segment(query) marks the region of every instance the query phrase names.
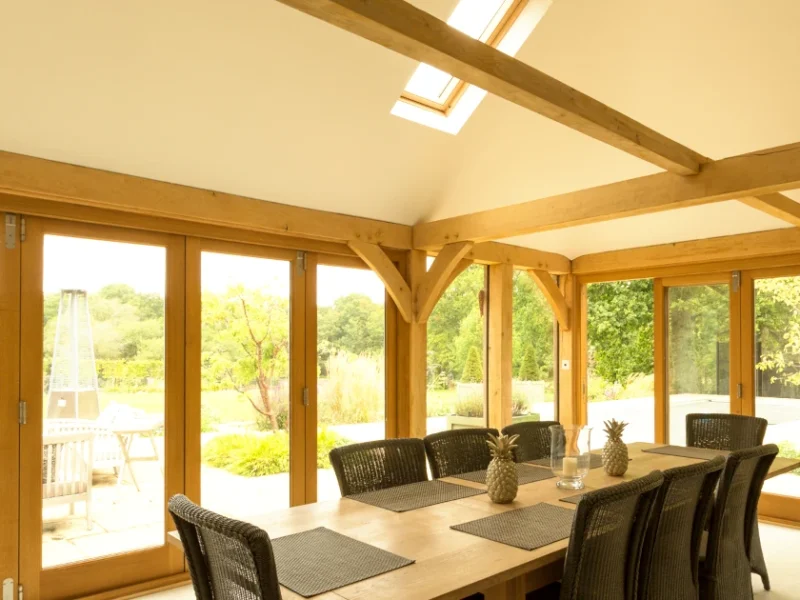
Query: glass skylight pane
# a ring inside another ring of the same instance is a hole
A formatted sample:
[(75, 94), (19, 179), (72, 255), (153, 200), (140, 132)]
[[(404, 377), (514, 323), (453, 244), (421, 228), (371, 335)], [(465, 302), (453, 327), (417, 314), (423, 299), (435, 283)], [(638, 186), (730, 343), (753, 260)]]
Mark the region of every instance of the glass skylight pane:
[[(514, 0), (461, 0), (447, 22), (451, 26), (475, 39), (479, 39), (485, 42), (490, 36), (512, 4)], [(406, 92), (438, 104), (444, 104), (460, 80), (447, 73), (429, 65), (421, 63), (405, 88)]]

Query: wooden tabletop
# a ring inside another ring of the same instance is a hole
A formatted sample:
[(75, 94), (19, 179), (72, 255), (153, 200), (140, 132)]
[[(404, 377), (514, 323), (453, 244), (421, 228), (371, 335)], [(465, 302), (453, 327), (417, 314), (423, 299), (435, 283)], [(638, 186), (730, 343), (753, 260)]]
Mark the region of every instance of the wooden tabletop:
[[(510, 505), (494, 505), (485, 494), (403, 513), (396, 513), (349, 499), (343, 499), (295, 507), (247, 519), (267, 532), (274, 538), (322, 526), (416, 561), (412, 565), (315, 597), (315, 600), (388, 600), (400, 597), (418, 600), (457, 600), (477, 592), (484, 592), (488, 600), (522, 599), (525, 592), (559, 579), (568, 540), (563, 540), (533, 551), (523, 550), (450, 529), (452, 525), (546, 501), (573, 510), (575, 505), (557, 501), (578, 492), (558, 490), (554, 478), (521, 486), (516, 500)], [(591, 470), (585, 481), (588, 490), (605, 487), (645, 475), (653, 471), (697, 463), (701, 460), (653, 453), (642, 453), (643, 449), (659, 446), (655, 444), (635, 443), (629, 445), (630, 461), (628, 471), (622, 478), (607, 476), (601, 468)], [(776, 458), (767, 478), (800, 468), (799, 459)], [(485, 485), (458, 479), (444, 480), (480, 489)], [(284, 600), (298, 600), (302, 597), (282, 587)], [(181, 546), (176, 531), (168, 535), (169, 542)]]

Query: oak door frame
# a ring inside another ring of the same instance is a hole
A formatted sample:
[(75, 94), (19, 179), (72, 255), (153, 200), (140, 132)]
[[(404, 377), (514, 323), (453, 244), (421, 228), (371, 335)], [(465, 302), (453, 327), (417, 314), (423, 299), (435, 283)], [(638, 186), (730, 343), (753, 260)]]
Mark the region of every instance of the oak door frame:
[(12, 249), (4, 243), (0, 248), (0, 350), (0, 447), (0, 487), (8, 492), (0, 494), (0, 582), (10, 578), (14, 583), (14, 594), (19, 580), (19, 480), (20, 440), (19, 409), (20, 280), (21, 266), (20, 238), (21, 216), (8, 214), (15, 219)]
[(161, 546), (42, 569), (42, 516), (41, 481), (43, 414), (43, 296), (44, 236), (48, 234), (106, 241), (165, 247), (165, 403), (164, 500), (184, 490), (184, 363), (185, 247), (183, 236), (147, 232), (115, 227), (29, 217), (26, 221), (26, 238), (21, 249), (21, 327), (20, 362), (21, 398), (27, 402), (27, 424), (20, 429), (20, 581), (29, 597), (48, 599), (73, 598), (184, 572), (184, 561), (180, 552), (166, 542), (166, 532), (173, 529), (166, 504), (164, 508), (165, 538)]

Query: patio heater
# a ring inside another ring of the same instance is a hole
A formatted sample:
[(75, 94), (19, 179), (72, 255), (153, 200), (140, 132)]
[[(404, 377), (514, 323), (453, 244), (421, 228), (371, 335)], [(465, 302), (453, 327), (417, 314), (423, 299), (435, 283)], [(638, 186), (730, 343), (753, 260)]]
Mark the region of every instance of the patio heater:
[(99, 415), (98, 382), (87, 294), (86, 290), (67, 290), (61, 290), (52, 356), (47, 414), (48, 419), (62, 418), (95, 420)]

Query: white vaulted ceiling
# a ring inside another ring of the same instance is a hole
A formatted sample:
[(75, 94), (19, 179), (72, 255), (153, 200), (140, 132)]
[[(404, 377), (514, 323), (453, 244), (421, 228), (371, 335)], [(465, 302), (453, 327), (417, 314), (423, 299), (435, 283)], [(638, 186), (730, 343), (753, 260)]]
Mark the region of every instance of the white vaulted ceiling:
[[(483, 101), (457, 137), (392, 116), (389, 112), (415, 67), (415, 62), (271, 0), (144, 0), (0, 1), (0, 149), (285, 203), (408, 224), (507, 205), (656, 172), (656, 167), (491, 95)], [(553, 0), (553, 5), (516, 57), (697, 151), (715, 159), (800, 140), (800, 39), (795, 30), (800, 18), (800, 1), (781, 0), (759, 3), (743, 0)], [(734, 201), (515, 238), (507, 242), (576, 255), (591, 252), (783, 227), (787, 224)], [(446, 19), (457, 0), (415, 0), (418, 6)]]

